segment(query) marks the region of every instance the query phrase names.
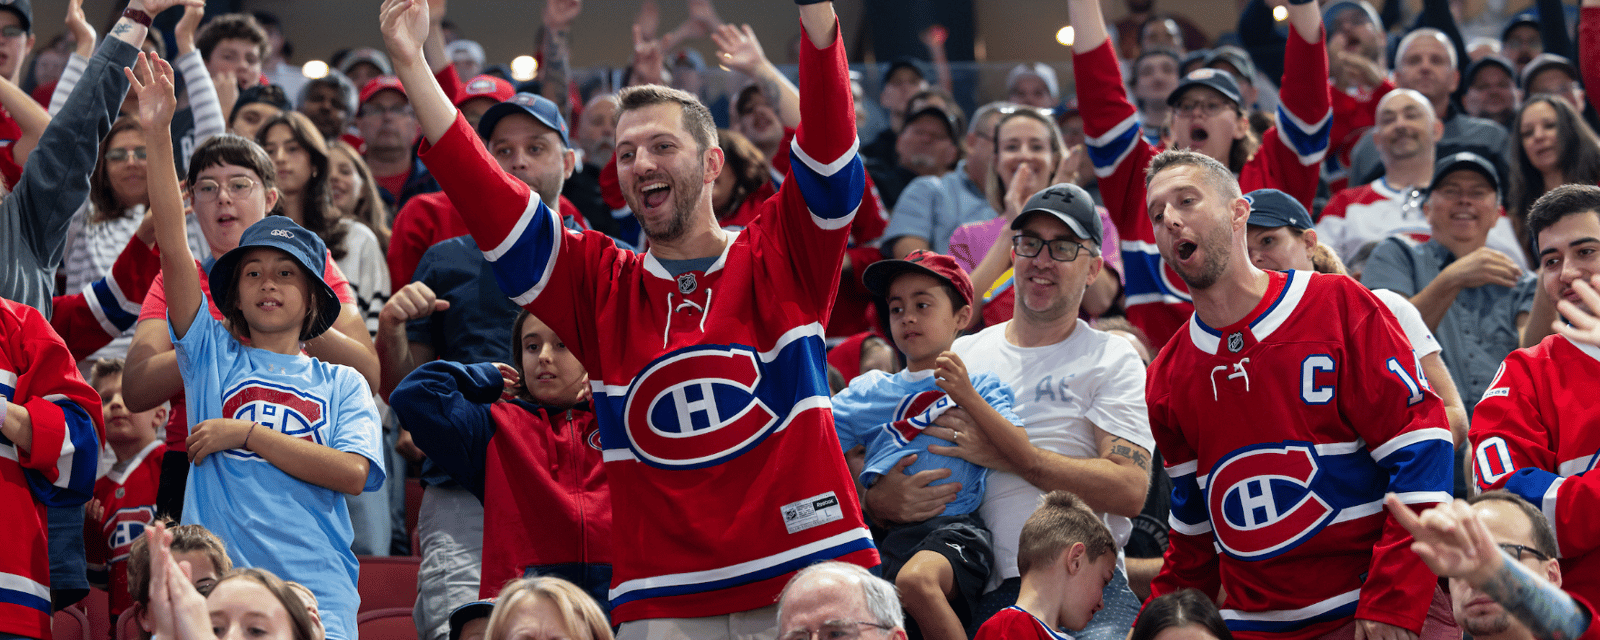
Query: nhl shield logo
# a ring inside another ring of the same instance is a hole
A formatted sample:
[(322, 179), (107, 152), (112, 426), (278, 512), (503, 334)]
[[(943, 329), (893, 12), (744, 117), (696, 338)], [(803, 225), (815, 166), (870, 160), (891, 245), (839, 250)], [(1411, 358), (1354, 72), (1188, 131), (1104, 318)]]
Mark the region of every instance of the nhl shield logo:
[(1244, 342), (1242, 332), (1234, 332), (1229, 335), (1227, 345), (1231, 353), (1238, 353), (1244, 348)]
[(676, 280), (679, 292), (686, 295), (693, 293), (697, 287), (696, 279), (693, 273), (683, 273), (678, 276)]

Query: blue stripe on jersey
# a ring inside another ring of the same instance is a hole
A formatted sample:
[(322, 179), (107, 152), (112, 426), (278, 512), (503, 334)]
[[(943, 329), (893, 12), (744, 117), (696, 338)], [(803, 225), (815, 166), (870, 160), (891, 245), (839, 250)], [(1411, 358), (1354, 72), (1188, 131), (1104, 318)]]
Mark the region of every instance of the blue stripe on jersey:
[(1168, 468), (1172, 483), (1169, 525), (1180, 533), (1187, 535), (1198, 535), (1209, 531), (1210, 527), (1205, 495), (1200, 488), (1195, 472), (1195, 463)]
[[(1359, 599), (1348, 597), (1353, 594), (1346, 594), (1307, 608), (1295, 611), (1257, 612), (1246, 614), (1229, 610), (1222, 611), (1226, 626), (1233, 633), (1247, 632), (1262, 633), (1289, 633), (1315, 624), (1353, 617), (1359, 604)], [(1329, 604), (1335, 605), (1322, 611), (1315, 611)], [(1341, 599), (1349, 600), (1346, 602), (1336, 602)], [(1351, 592), (1357, 596), (1360, 592)]]
[(520, 306), (531, 302), (548, 282), (564, 230), (559, 216), (555, 214), (535, 195), (530, 193), (530, 206), (505, 242), (499, 247), (485, 248), (484, 255), (492, 264), (496, 280), (503, 292)]
[[(1286, 279), (1282, 288), (1267, 308), (1250, 321), (1248, 326), (1253, 327), (1272, 315), (1284, 301), (1287, 296), (1294, 286), (1298, 272), (1294, 270), (1285, 271)], [(1200, 328), (1211, 335), (1220, 337), (1220, 332), (1204, 323), (1196, 314), (1194, 320)]]
[[(614, 451), (629, 454), (641, 462), (664, 468), (689, 469), (715, 466), (754, 448), (798, 413), (826, 403), (830, 390), (822, 370), (816, 365), (825, 359), (826, 346), (819, 330), (796, 337), (772, 352), (760, 353), (745, 345), (697, 345), (666, 353), (641, 369), (625, 392), (617, 393), (618, 387), (595, 388), (593, 404), (600, 427), (601, 445), (611, 459)], [(626, 416), (630, 399), (643, 403), (637, 410), (651, 422), (638, 427), (676, 434), (672, 437), (686, 444), (699, 440), (706, 443), (703, 454), (693, 458), (671, 459), (630, 437)], [(740, 420), (747, 412), (771, 411), (775, 422), (753, 439), (732, 438), (731, 429), (712, 429)], [(699, 378), (679, 378), (666, 385), (647, 385), (646, 380), (656, 370), (688, 359)], [(751, 377), (740, 366), (756, 363), (754, 390), (746, 388)], [(634, 396), (653, 391), (654, 397)], [(645, 386), (661, 388), (646, 391)]]
[(1503, 486), (1508, 491), (1522, 497), (1532, 504), (1541, 508), (1554, 527), (1555, 523), (1555, 491), (1564, 479), (1562, 476), (1545, 470), (1532, 467), (1524, 467), (1518, 469), (1510, 475)]
[(1114, 172), (1119, 164), (1129, 155), (1139, 140), (1141, 128), (1138, 124), (1136, 112), (1100, 137), (1086, 139), (1086, 147), (1098, 177), (1105, 177)]
[[(611, 590), (611, 604), (614, 608), (633, 601), (707, 592), (735, 587), (777, 577), (806, 567), (817, 562), (836, 559), (854, 552), (875, 548), (868, 532), (864, 529), (856, 529), (848, 533), (844, 542), (819, 549), (746, 572), (722, 578), (653, 587), (628, 588), (626, 583)], [(657, 581), (670, 580), (673, 576), (662, 576), (650, 580)], [(760, 564), (759, 560), (748, 564)]]
[(93, 315), (108, 329), (107, 334), (118, 335), (135, 324), (140, 310), (139, 305), (131, 305), (109, 277), (103, 277), (87, 285), (84, 290), (85, 298)]
[(1172, 303), (1187, 302), (1190, 298), (1185, 294), (1172, 290), (1162, 279), (1163, 260), (1154, 245), (1130, 240), (1122, 242), (1122, 252), (1124, 267), (1126, 301), (1130, 305), (1161, 302)]
[(1309, 165), (1320, 161), (1328, 151), (1331, 129), (1331, 113), (1324, 116), (1323, 120), (1317, 123), (1306, 123), (1300, 120), (1281, 105), (1277, 109), (1277, 129), (1280, 137), (1290, 149), (1296, 153), (1303, 165)]
[(847, 154), (829, 165), (823, 165), (806, 155), (799, 147), (797, 141), (791, 145), (791, 170), (807, 207), (813, 215), (824, 220), (839, 220), (851, 215), (859, 208), (865, 192), (865, 177), (864, 166), (859, 155), (853, 147)]
[(1453, 480), (1454, 444), (1448, 431), (1441, 429), (1425, 429), (1397, 435), (1393, 440), (1408, 439), (1412, 441), (1390, 451), (1383, 447), (1374, 451), (1375, 456), (1382, 456), (1376, 462), (1390, 469), (1389, 491), (1400, 494), (1439, 493), (1449, 503)]
[(67, 433), (62, 445), (61, 458), (57, 465), (57, 476), (53, 482), (37, 470), (25, 469), (24, 474), (36, 498), (47, 507), (68, 507), (82, 505), (92, 497), (98, 463), (99, 442), (94, 423), (85, 409), (74, 402), (59, 396), (46, 398), (61, 408)]
[(0, 603), (18, 605), (39, 611), (48, 615), (51, 611), (50, 601), (37, 595), (18, 590), (0, 587)]

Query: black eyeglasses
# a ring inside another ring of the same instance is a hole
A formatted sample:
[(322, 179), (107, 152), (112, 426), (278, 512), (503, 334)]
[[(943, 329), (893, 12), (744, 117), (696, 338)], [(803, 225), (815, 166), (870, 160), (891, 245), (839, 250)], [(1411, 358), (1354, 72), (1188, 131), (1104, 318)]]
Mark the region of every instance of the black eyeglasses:
[(1552, 557), (1534, 548), (1522, 545), (1509, 543), (1498, 543), (1499, 547), (1518, 561), (1522, 561), (1522, 553), (1526, 552), (1541, 561), (1549, 561)]
[(862, 626), (888, 631), (894, 627), (873, 622), (859, 621), (834, 620), (825, 622), (819, 629), (815, 630), (804, 628), (795, 629), (782, 636), (780, 640), (853, 640), (859, 637)]
[(1053, 260), (1061, 262), (1070, 262), (1075, 260), (1081, 251), (1089, 248), (1084, 244), (1064, 239), (1060, 239), (1048, 242), (1040, 238), (1029, 236), (1015, 236), (1012, 240), (1012, 245), (1017, 256), (1030, 258), (1038, 256), (1044, 248), (1048, 245), (1050, 256)]

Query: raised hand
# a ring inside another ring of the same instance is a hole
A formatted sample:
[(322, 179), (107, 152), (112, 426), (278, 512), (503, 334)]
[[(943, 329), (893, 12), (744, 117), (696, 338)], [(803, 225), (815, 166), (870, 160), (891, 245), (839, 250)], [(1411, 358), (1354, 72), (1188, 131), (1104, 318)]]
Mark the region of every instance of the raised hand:
[(203, 4), (196, 6), (185, 6), (183, 15), (175, 26), (174, 34), (179, 53), (184, 54), (195, 49), (195, 35), (204, 16), (205, 12)]
[(1043, 182), (1035, 173), (1030, 163), (1022, 162), (1017, 168), (1008, 182), (1003, 201), (1004, 209), (1002, 213), (1007, 220), (1014, 220), (1028, 200), (1033, 194), (1045, 187), (1036, 183)]
[(160, 522), (146, 529), (151, 561), (151, 571), (148, 616), (152, 624), (153, 636), (178, 640), (216, 640), (210, 624), (209, 612), (205, 598), (198, 593), (192, 582), (192, 568), (186, 563), (176, 563), (170, 552), (171, 535)]
[(447, 0), (427, 0), (430, 21), (435, 24), (441, 23), (447, 14)]
[(153, 17), (169, 8), (180, 5), (187, 6), (204, 6), (204, 0), (132, 0), (129, 4), (129, 8), (135, 8), (143, 11), (150, 16)]
[(634, 42), (634, 54), (633, 61), (635, 84), (661, 84), (664, 74), (664, 53), (661, 41), (645, 31), (641, 25), (635, 24), (633, 28)]
[(713, 33), (724, 24), (716, 12), (711, 0), (687, 0), (689, 20), (700, 24), (701, 28), (708, 33)]
[(919, 40), (932, 52), (942, 53), (944, 44), (948, 38), (948, 31), (941, 25), (936, 24), (929, 27), (919, 34)]
[(635, 22), (636, 34), (641, 32), (645, 35), (653, 37), (659, 33), (660, 19), (660, 13), (658, 4), (656, 0), (643, 0)]
[(1596, 316), (1596, 310), (1600, 310), (1600, 292), (1596, 292), (1600, 285), (1600, 276), (1596, 276), (1590, 281), (1579, 279), (1573, 281), (1572, 288), (1583, 302), (1581, 306), (1563, 298), (1556, 303), (1557, 310), (1567, 322), (1563, 322), (1558, 318), (1554, 323), (1554, 330), (1575, 343), (1600, 346), (1600, 316)]
[(422, 59), (422, 46), (428, 35), (430, 23), (428, 4), (422, 0), (385, 0), (380, 10), (380, 27), (388, 53), (397, 68), (403, 64), (413, 64)]
[(545, 28), (553, 30), (564, 30), (569, 29), (574, 20), (580, 15), (582, 8), (582, 0), (547, 0), (543, 12), (542, 18)]
[(153, 53), (140, 52), (132, 68), (123, 68), (138, 99), (138, 119), (144, 129), (148, 131), (169, 129), (176, 106), (172, 66)]
[(494, 364), (503, 381), (504, 389), (502, 393), (502, 397), (508, 399), (515, 397), (516, 391), (521, 388), (521, 372), (511, 365), (504, 363), (496, 362)]
[(723, 24), (710, 34), (713, 41), (718, 47), (721, 62), (729, 68), (749, 75), (756, 69), (768, 64), (763, 48), (749, 25)]
[(66, 26), (73, 36), (77, 44), (76, 52), (86, 58), (91, 56), (94, 48), (97, 35), (95, 30), (88, 22), (82, 9), (82, 0), (70, 0), (65, 22)]

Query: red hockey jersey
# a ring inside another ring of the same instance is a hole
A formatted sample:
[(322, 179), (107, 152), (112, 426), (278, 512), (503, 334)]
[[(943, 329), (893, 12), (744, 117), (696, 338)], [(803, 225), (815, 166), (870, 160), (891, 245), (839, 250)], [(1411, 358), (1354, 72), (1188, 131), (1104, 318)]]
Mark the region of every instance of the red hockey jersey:
[(156, 496), (160, 478), (161, 460), (167, 449), (160, 440), (156, 440), (132, 458), (125, 470), (111, 472), (96, 483), (94, 495), (104, 509), (101, 521), (86, 521), (85, 546), (91, 584), (108, 591), (110, 612), (114, 619), (132, 604), (127, 582), (127, 559), (133, 543), (154, 520)]
[(83, 380), (64, 342), (36, 309), (0, 298), (0, 413), (14, 404), (27, 410), (31, 424), (31, 445), (25, 450), (0, 434), (0, 513), (5, 515), (0, 530), (0, 598), (0, 633), (50, 640), (51, 634), (50, 566), (47, 538), (46, 507), (70, 507), (83, 504), (92, 496), (103, 425), (99, 395)]
[(1474, 476), (1480, 490), (1504, 488), (1539, 506), (1555, 531), (1561, 554), (1563, 589), (1600, 603), (1600, 510), (1600, 475), (1593, 472), (1600, 457), (1600, 416), (1593, 399), (1595, 381), (1600, 380), (1600, 348), (1570, 341), (1561, 335), (1551, 335), (1532, 348), (1514, 351), (1508, 356), (1474, 411), (1469, 437), (1474, 450)]
[(851, 222), (863, 199), (864, 172), (859, 158), (843, 47), (837, 40), (825, 50), (801, 44), (801, 127), (795, 138), (790, 176), (753, 222), (734, 237), (711, 267), (673, 277), (654, 255), (622, 251), (604, 234), (569, 232), (523, 183), (501, 172), (461, 117), (442, 138), (419, 154), (453, 201), (474, 212), (464, 220), (493, 267), (502, 290), (552, 327), (589, 371), (613, 501), (613, 621), (718, 615), (770, 606), (793, 571), (820, 560), (837, 559), (873, 567), (878, 561), (834, 432), (823, 365), (823, 328), (828, 320)]
[(976, 640), (1072, 640), (1071, 636), (1048, 627), (1045, 623), (1026, 611), (1016, 606), (1010, 606), (1000, 611), (982, 624), (976, 635)]
[[(1109, 41), (1090, 52), (1074, 55), (1073, 64), (1079, 95), (1094, 95), (1097, 99), (1080, 101), (1088, 152), (1099, 180), (1099, 188), (1120, 237), (1128, 317), (1158, 346), (1166, 343), (1194, 311), (1187, 285), (1160, 257), (1146, 209), (1145, 175), (1150, 160), (1161, 151), (1144, 140), (1135, 107), (1127, 99), (1113, 47)], [(1270, 187), (1285, 191), (1311, 210), (1319, 179), (1320, 163), (1328, 149), (1330, 124), (1327, 57), (1322, 42), (1308, 43), (1297, 35), (1289, 36), (1276, 127), (1265, 132), (1260, 148), (1237, 176), (1243, 192)]]
[(1152, 431), (1173, 481), (1170, 546), (1161, 572), (1152, 584), (1153, 597), (1191, 586), (1211, 596), (1226, 589), (1223, 617), (1237, 639), (1303, 639), (1325, 634), (1354, 616), (1420, 631), (1437, 579), (1410, 549), (1411, 537), (1381, 507), (1387, 491), (1418, 509), (1449, 501), (1453, 446), (1441, 402), (1419, 375), (1418, 362), (1393, 316), (1377, 298), (1348, 277), (1296, 272), (1269, 272), (1270, 287), (1258, 306), (1235, 325), (1214, 330), (1196, 318), (1163, 349), (1150, 368), (1147, 392)]

